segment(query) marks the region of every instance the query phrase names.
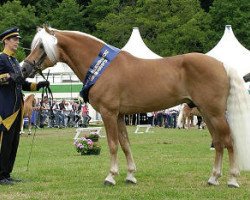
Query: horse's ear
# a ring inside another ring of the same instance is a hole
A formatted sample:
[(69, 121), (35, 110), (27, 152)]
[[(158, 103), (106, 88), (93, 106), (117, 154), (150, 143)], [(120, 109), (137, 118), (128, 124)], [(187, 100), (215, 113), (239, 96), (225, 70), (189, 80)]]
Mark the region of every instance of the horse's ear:
[(38, 26), (36, 29), (37, 32), (41, 31), (42, 29), (43, 28)]
[(49, 29), (50, 28), (46, 25), (44, 25), (44, 27), (45, 31), (51, 35), (54, 35), (54, 31)]

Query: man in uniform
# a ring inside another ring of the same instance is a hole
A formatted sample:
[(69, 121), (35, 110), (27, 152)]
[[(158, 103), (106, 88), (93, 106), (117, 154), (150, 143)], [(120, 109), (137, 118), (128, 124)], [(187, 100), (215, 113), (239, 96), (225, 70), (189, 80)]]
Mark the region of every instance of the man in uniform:
[(27, 81), (23, 79), (19, 64), (15, 57), (14, 57), (18, 47), (20, 37), (18, 28), (14, 27), (5, 31), (0, 35), (0, 39), (3, 43), (4, 49), (2, 53), (0, 53), (0, 185), (11, 185), (15, 182), (19, 182), (21, 180), (12, 178), (10, 175), (13, 169), (19, 142), (22, 114), (23, 101), (23, 97), (22, 90), (29, 91), (36, 91), (45, 86), (49, 86), (49, 81), (44, 81), (37, 83), (32, 83)]

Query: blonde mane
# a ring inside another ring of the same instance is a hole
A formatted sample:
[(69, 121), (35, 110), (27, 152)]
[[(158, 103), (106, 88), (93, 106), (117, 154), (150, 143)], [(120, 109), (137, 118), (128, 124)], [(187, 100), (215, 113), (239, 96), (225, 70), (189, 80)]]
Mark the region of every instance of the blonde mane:
[(41, 43), (43, 44), (44, 48), (45, 51), (47, 55), (51, 62), (57, 62), (58, 60), (57, 47), (56, 49), (57, 42), (57, 38), (53, 35), (50, 34), (46, 32), (45, 28), (41, 28), (43, 29), (39, 29), (33, 40), (31, 45), (31, 49), (33, 50)]
[[(55, 62), (55, 63), (59, 61), (58, 57), (57, 44), (57, 38), (53, 35), (49, 34), (45, 29), (46, 28), (41, 28), (43, 29), (39, 29), (32, 42), (31, 46), (31, 50), (33, 50), (41, 43), (43, 44), (44, 48), (45, 51), (47, 55), (51, 62)], [(91, 38), (104, 44), (106, 44), (105, 42), (89, 34), (77, 31), (62, 31), (55, 29), (50, 28), (50, 30), (55, 30), (59, 32), (66, 32), (78, 34), (87, 37)]]

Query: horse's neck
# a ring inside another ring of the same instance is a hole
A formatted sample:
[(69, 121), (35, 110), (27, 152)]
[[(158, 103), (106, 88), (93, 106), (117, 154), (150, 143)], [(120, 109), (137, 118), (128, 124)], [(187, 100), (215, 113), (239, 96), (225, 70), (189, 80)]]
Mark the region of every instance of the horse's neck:
[(33, 102), (33, 99), (30, 95), (29, 98), (28, 96), (26, 100), (25, 98), (25, 102), (29, 103)]
[(62, 61), (69, 65), (70, 67), (81, 81), (83, 81), (91, 64), (93, 61), (97, 56), (104, 43), (90, 36), (82, 34), (79, 34), (67, 33), (71, 39), (67, 40), (65, 38), (58, 43), (59, 48), (63, 51), (61, 53)]

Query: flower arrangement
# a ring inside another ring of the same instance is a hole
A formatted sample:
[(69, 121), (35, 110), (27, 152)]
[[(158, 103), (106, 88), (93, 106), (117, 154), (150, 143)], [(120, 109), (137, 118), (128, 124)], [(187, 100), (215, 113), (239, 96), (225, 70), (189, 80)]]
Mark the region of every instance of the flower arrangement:
[(89, 134), (88, 136), (76, 139), (75, 138), (74, 144), (76, 148), (76, 151), (82, 155), (99, 155), (101, 150), (101, 148), (97, 141), (98, 141), (99, 137), (99, 135), (95, 134)]

